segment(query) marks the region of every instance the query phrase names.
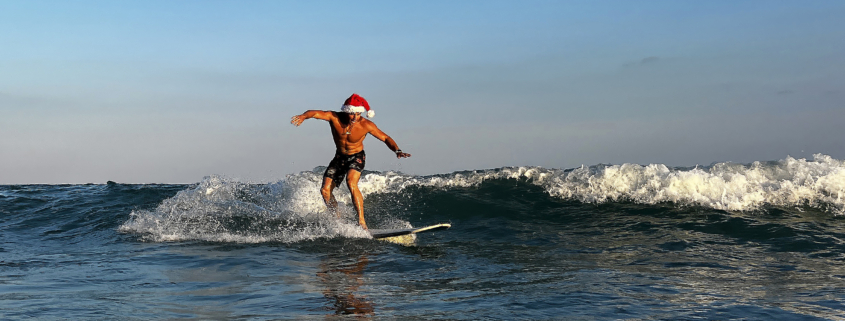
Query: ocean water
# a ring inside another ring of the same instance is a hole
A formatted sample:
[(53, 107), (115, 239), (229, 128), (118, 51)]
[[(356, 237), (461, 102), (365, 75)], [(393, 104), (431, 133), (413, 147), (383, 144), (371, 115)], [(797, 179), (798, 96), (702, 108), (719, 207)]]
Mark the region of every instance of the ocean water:
[(257, 184), (214, 176), (190, 185), (132, 185), (112, 183), (97, 185), (28, 185), (0, 186), (0, 319), (244, 320), (297, 319), (611, 320), (620, 319), (707, 320), (845, 320), (845, 161), (818, 154), (812, 159), (793, 159), (745, 164), (719, 163), (704, 167), (673, 168), (662, 165), (600, 165), (570, 169), (511, 167), (422, 176), (388, 172), (365, 172), (360, 182), (370, 228), (393, 228), (451, 222), (452, 229), (419, 235), (413, 244), (396, 244), (372, 239), (355, 225), (345, 186), (336, 191), (346, 213), (342, 220), (326, 214), (318, 190), (323, 168), (290, 175), (282, 181)]

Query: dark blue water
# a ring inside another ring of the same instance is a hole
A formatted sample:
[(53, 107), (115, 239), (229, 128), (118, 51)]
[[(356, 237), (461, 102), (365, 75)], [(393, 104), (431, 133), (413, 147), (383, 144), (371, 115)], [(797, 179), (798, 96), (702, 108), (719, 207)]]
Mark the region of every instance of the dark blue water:
[[(389, 319), (649, 319), (842, 320), (845, 313), (845, 167), (842, 162), (819, 154), (814, 160), (786, 160), (751, 164), (716, 164), (707, 167), (679, 169), (656, 165), (593, 166), (568, 170), (517, 168), (471, 171), (425, 177), (368, 171), (361, 180), (369, 226), (377, 229), (452, 222), (450, 230), (419, 235), (412, 245), (372, 240), (356, 226), (350, 209), (341, 221), (324, 213), (319, 194), (320, 170), (293, 174), (281, 182), (256, 185), (213, 176), (192, 185), (50, 185), (0, 186), (0, 319), (323, 319), (327, 317)], [(338, 199), (349, 204), (348, 192), (342, 189)]]

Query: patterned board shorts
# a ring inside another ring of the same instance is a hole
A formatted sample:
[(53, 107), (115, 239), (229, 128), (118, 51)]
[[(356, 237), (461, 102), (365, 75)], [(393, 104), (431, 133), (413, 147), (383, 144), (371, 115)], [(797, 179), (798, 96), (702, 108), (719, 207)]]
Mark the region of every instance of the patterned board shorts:
[(330, 162), (323, 176), (326, 177), (332, 178), (335, 184), (337, 185), (341, 183), (349, 170), (353, 169), (357, 171), (362, 172), (365, 166), (366, 156), (364, 150), (352, 155), (345, 155), (337, 152), (335, 156)]

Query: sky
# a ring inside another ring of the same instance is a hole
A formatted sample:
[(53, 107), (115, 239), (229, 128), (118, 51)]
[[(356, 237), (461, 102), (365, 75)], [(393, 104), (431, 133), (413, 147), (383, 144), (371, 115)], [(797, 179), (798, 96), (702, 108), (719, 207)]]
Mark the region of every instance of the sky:
[(583, 165), (635, 163), (692, 166), (728, 161), (741, 163), (811, 157), (817, 153), (845, 159), (845, 21), (845, 1), (481, 1), (22, 1), (0, 1), (0, 184), (153, 183), (195, 183), (212, 174), (250, 182), (268, 182), (327, 165), (335, 153), (327, 123), (308, 119), (300, 128), (289, 124), (291, 117), (310, 109), (337, 110), (352, 92), (365, 96), (376, 115), (372, 120), (413, 157), (399, 161), (377, 138), (366, 139), (367, 169), (425, 175), (511, 166), (538, 166), (567, 169)]

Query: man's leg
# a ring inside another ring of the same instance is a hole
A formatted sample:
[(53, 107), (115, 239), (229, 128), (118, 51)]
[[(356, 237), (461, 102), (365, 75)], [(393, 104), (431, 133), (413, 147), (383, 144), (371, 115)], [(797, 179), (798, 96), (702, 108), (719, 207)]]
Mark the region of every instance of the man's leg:
[(333, 195), (333, 190), (336, 186), (332, 178), (330, 177), (324, 177), (323, 183), (321, 189), (321, 193), (328, 209), (329, 210), (334, 212), (339, 219), (340, 215), (337, 202)]
[(360, 172), (351, 168), (348, 172), (346, 182), (351, 194), (353, 205), (358, 215), (358, 219), (359, 223), (364, 229), (368, 229), (364, 217), (363, 198), (361, 193), (358, 187), (358, 182), (360, 178), (361, 172)]

